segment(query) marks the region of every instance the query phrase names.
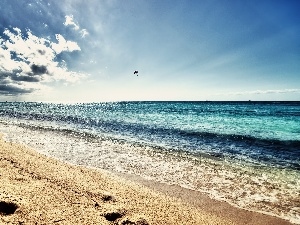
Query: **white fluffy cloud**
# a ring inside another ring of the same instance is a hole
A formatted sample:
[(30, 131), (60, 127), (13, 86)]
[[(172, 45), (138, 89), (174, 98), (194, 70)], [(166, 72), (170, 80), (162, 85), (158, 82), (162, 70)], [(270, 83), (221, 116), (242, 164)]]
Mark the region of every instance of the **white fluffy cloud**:
[(73, 15), (69, 15), (65, 16), (66, 21), (64, 23), (65, 26), (69, 26), (73, 27), (74, 30), (79, 31), (80, 34), (82, 38), (83, 38), (89, 34), (90, 33), (86, 30), (88, 29), (80, 29), (80, 27), (74, 20)]
[(79, 25), (75, 23), (73, 19), (73, 15), (67, 16), (69, 15), (65, 16), (66, 21), (64, 23), (65, 26), (73, 26), (74, 31), (75, 30), (79, 30), (80, 29)]
[(58, 54), (64, 51), (66, 51), (70, 52), (78, 50), (79, 51), (81, 50), (77, 43), (72, 41), (66, 41), (64, 37), (62, 35), (58, 34), (56, 34), (56, 38), (58, 42), (59, 43), (53, 43), (51, 44), (51, 48)]
[(14, 95), (33, 92), (45, 88), (47, 83), (56, 81), (73, 82), (77, 81), (86, 75), (68, 70), (66, 63), (57, 61), (57, 55), (63, 52), (67, 52), (80, 51), (80, 48), (76, 42), (66, 40), (62, 35), (56, 34), (57, 43), (51, 41), (47, 39), (38, 37), (32, 34), (30, 30), (27, 30), (24, 36), (19, 28), (14, 28), (11, 30), (6, 29), (3, 33), (4, 37), (0, 37), (0, 94), (9, 95)]

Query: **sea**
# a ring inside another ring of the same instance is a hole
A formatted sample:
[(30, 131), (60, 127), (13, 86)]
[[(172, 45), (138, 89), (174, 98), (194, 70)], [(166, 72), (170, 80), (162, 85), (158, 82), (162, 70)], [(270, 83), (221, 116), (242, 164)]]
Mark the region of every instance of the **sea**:
[(227, 202), (238, 207), (283, 218), (296, 224), (300, 224), (300, 102), (208, 102), (170, 102), (143, 101), (139, 102), (113, 102), (70, 104), (63, 104), (28, 102), (0, 102), (0, 131), (6, 140), (24, 144), (41, 153), (73, 164), (96, 168), (104, 169), (113, 173), (134, 175), (149, 180), (171, 185), (177, 185), (209, 195), (211, 198)]

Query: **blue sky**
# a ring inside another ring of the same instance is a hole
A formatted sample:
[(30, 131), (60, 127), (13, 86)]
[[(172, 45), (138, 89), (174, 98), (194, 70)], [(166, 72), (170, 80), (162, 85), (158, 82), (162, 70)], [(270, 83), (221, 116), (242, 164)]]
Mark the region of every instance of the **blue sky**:
[[(0, 101), (39, 101), (62, 102), (85, 102), (142, 100), (300, 100), (300, 1), (284, 0), (253, 0), (249, 1), (231, 0), (149, 0), (63, 0), (59, 1), (41, 0), (1, 0), (0, 5)], [(139, 77), (133, 74), (134, 70), (139, 70)]]

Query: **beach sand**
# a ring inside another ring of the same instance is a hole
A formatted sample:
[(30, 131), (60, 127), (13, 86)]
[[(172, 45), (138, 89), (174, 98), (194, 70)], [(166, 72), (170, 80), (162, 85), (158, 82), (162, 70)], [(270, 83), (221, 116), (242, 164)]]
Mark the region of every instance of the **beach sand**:
[(72, 165), (47, 157), (21, 145), (7, 142), (0, 137), (0, 224), (118, 224), (122, 225), (131, 224), (141, 225), (152, 224), (168, 224), (173, 225), (180, 224), (207, 224), (211, 225), (218, 224), (222, 225), (237, 224), (272, 224), (277, 225), (292, 224), (278, 218), (248, 211), (233, 207), (226, 203), (212, 200), (203, 194), (175, 186), (164, 185), (134, 177), (114, 175), (107, 171)]

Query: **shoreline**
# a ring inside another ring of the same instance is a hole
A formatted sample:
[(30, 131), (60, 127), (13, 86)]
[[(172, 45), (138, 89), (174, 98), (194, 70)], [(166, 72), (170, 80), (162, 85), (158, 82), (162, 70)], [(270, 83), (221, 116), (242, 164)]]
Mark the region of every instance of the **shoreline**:
[[(13, 203), (17, 206), (16, 211), (8, 215), (4, 212), (0, 213), (0, 222), (7, 224), (30, 224), (34, 223), (59, 224), (91, 224), (95, 223), (106, 224), (206, 224), (265, 224), (288, 225), (292, 223), (279, 218), (237, 208), (226, 203), (213, 200), (201, 193), (176, 186), (171, 186), (141, 179), (133, 176), (112, 174), (107, 171), (68, 164), (41, 154), (32, 149), (27, 148), (21, 145), (5, 142), (0, 134), (0, 166), (1, 170), (0, 183), (0, 200), (1, 204)], [(0, 211), (4, 208), (0, 205)]]
[(138, 176), (124, 174), (120, 174), (120, 176), (124, 176), (133, 181), (141, 184), (149, 188), (154, 191), (163, 193), (169, 196), (174, 197), (207, 213), (219, 216), (230, 220), (236, 224), (241, 224), (266, 225), (270, 224), (279, 225), (283, 225), (294, 224), (294, 223), (274, 215), (270, 215), (262, 212), (258, 212), (252, 211), (235, 206), (227, 202), (213, 199), (204, 193), (186, 188), (176, 185), (170, 185), (144, 179)]

